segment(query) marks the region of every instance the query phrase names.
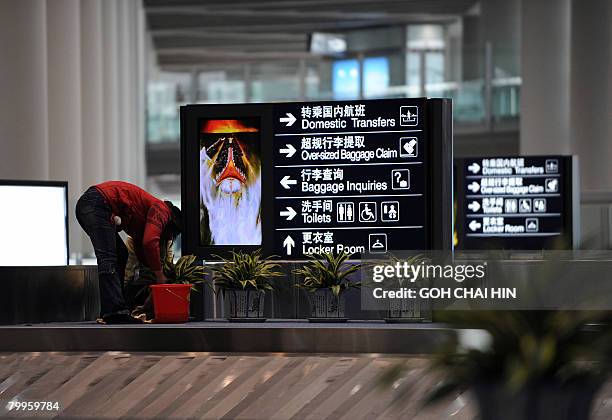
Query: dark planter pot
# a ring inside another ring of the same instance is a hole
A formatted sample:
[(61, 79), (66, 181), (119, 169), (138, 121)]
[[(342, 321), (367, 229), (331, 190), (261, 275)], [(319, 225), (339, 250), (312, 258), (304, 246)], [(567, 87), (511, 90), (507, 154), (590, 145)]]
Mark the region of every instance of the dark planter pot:
[(428, 299), (418, 299), (389, 299), (389, 307), (385, 321), (389, 323), (431, 322), (432, 318), (432, 314), (431, 301)]
[(204, 286), (201, 284), (196, 284), (192, 286), (190, 298), (190, 321), (205, 321), (205, 312), (204, 297), (205, 299)]
[(262, 291), (248, 290), (225, 290), (223, 294), (224, 296), (224, 316), (231, 322), (265, 322), (264, 313), (265, 293)]
[(345, 296), (341, 293), (338, 297), (332, 293), (330, 289), (320, 289), (310, 294), (311, 314), (310, 322), (346, 322), (348, 318), (345, 318)]
[(472, 387), (472, 391), (477, 401), (480, 412), (479, 419), (484, 420), (588, 420), (590, 416), (591, 406), (595, 396), (601, 385), (595, 382), (582, 381), (584, 382), (565, 385), (550, 383), (545, 383), (527, 388), (515, 394), (510, 393), (502, 384), (497, 383), (476, 385)]

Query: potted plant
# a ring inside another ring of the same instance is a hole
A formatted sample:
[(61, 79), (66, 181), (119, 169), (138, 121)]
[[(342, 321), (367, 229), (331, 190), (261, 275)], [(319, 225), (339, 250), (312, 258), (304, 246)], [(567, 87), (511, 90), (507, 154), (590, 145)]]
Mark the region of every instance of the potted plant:
[(226, 317), (230, 322), (261, 322), (265, 321), (264, 312), (264, 299), (266, 291), (273, 291), (272, 278), (284, 275), (278, 269), (280, 265), (272, 261), (272, 257), (263, 257), (260, 249), (252, 253), (240, 252), (231, 252), (231, 256), (227, 258), (216, 256), (223, 263), (212, 268), (214, 286), (220, 291), (223, 297)]
[[(445, 316), (445, 320), (452, 327), (484, 330), (488, 338), (483, 346), (469, 347), (460, 340), (454, 339), (434, 356), (431, 367), (444, 373), (444, 380), (433, 389), (425, 402), (432, 403), (445, 397), (469, 389), (474, 396), (480, 411), (480, 419), (510, 420), (527, 419), (583, 420), (589, 418), (591, 405), (595, 395), (607, 376), (610, 365), (611, 338), (608, 312), (549, 311), (449, 311)], [(395, 383), (402, 369), (396, 367), (385, 376), (385, 384)]]
[[(385, 321), (388, 323), (402, 323), (431, 321), (432, 315), (432, 309), (430, 300), (418, 297), (414, 299), (389, 299), (389, 307)], [(395, 286), (398, 290), (405, 287), (418, 290), (422, 286), (426, 279), (422, 278), (417, 279), (413, 282), (403, 276), (396, 279), (397, 283)], [(404, 262), (410, 265), (417, 265), (425, 262), (428, 260), (420, 255), (412, 256), (402, 260), (392, 256), (392, 264), (399, 262)]]
[(197, 284), (203, 283), (205, 274), (204, 267), (197, 261), (197, 257), (193, 255), (186, 255), (179, 258), (175, 262), (170, 258), (165, 261), (163, 268), (164, 274), (166, 275), (169, 284), (190, 284), (192, 287)]
[(141, 282), (148, 284), (152, 292), (151, 297), (147, 299), (144, 305), (138, 307), (131, 313), (135, 316), (143, 316), (148, 319), (154, 318), (156, 322), (186, 322), (189, 317), (191, 297), (191, 292), (200, 293), (204, 280), (205, 273), (204, 268), (194, 255), (186, 255), (179, 258), (175, 261), (171, 242), (168, 242), (166, 247), (162, 248), (162, 269), (167, 279), (166, 283), (156, 285), (156, 276), (147, 266), (140, 266), (138, 270), (138, 276)]
[(311, 315), (310, 322), (345, 322), (345, 299), (344, 292), (350, 288), (359, 288), (362, 283), (349, 280), (349, 276), (361, 269), (361, 264), (348, 263), (351, 254), (344, 252), (338, 254), (330, 253), (320, 253), (309, 255), (309, 261), (299, 269), (294, 270), (294, 273), (303, 277), (303, 283), (295, 285), (307, 290), (310, 294), (311, 302)]

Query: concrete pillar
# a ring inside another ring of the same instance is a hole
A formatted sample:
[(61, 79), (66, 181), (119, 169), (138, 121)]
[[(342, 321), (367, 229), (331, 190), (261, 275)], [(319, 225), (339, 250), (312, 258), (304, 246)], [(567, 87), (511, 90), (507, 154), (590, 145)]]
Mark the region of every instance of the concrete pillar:
[(571, 45), (572, 49), (571, 66), (571, 109), (570, 116), (572, 139), (572, 152), (580, 156), (582, 190), (601, 190), (612, 191), (612, 34), (612, 3), (608, 0), (592, 0), (586, 1), (572, 0), (572, 24)]
[(139, 28), (138, 23), (138, 12), (140, 1), (132, 1), (128, 3), (128, 15), (129, 23), (127, 36), (128, 56), (128, 85), (129, 101), (127, 105), (129, 110), (128, 131), (128, 138), (127, 145), (129, 149), (129, 154), (130, 160), (127, 168), (130, 181), (138, 185), (143, 186), (140, 181), (139, 176), (139, 171), (140, 161), (144, 159), (144, 153), (140, 155), (140, 144), (138, 131), (139, 113), (140, 115), (139, 102), (139, 95), (140, 95), (138, 82), (141, 76), (139, 72), (138, 61), (138, 32)]
[(3, 98), (0, 102), (0, 178), (13, 179), (47, 179), (49, 175), (47, 137), (46, 19), (46, 2), (42, 0), (5, 0), (0, 3), (0, 90)]
[(147, 75), (146, 77), (147, 57), (146, 53), (147, 45), (146, 15), (141, 3), (138, 1), (137, 20), (137, 55), (138, 61), (137, 72), (138, 76), (137, 101), (137, 128), (138, 150), (137, 160), (138, 164), (137, 173), (138, 184), (145, 187), (146, 179), (146, 87)]
[(47, 48), (48, 94), (48, 131), (49, 153), (49, 178), (60, 180), (67, 180), (69, 184), (69, 226), (71, 251), (81, 253), (83, 234), (75, 218), (73, 209), (83, 190), (82, 179), (82, 162), (81, 91), (80, 8), (79, 0), (54, 0), (47, 3)]
[(117, 0), (103, 0), (102, 5), (103, 66), (103, 111), (104, 133), (104, 178), (108, 180), (120, 178), (119, 169), (119, 133), (118, 84), (118, 37), (117, 33), (118, 27), (118, 7)]
[(522, 23), (521, 56), (522, 78), (521, 97), (520, 154), (570, 154), (570, 95), (569, 91), (570, 73), (570, 0), (522, 1)]
[(130, 126), (132, 118), (130, 103), (131, 98), (130, 73), (130, 37), (129, 37), (131, 21), (130, 20), (130, 1), (118, 1), (118, 26), (117, 30), (118, 38), (117, 53), (118, 51), (118, 98), (117, 107), (119, 111), (118, 119), (119, 137), (119, 173), (121, 180), (132, 182), (130, 175), (131, 152), (130, 143)]
[(484, 78), (484, 71), (483, 67), (484, 59), (483, 55), (484, 46), (482, 36), (481, 16), (474, 14), (468, 14), (462, 17), (462, 48), (461, 46), (462, 55), (461, 59), (462, 63), (462, 80), (470, 81)]
[(82, 0), (81, 5), (81, 81), (82, 103), (82, 134), (83, 188), (87, 187), (104, 181), (104, 150), (106, 146), (104, 119), (103, 63), (102, 58), (103, 54), (102, 31), (102, 0)]
[(481, 3), (481, 17), (483, 42), (492, 44), (492, 63), (493, 77), (501, 77), (516, 76), (520, 74), (519, 59), (521, 27), (520, 29), (521, 16), (520, 14), (521, 4), (520, 0), (483, 0)]

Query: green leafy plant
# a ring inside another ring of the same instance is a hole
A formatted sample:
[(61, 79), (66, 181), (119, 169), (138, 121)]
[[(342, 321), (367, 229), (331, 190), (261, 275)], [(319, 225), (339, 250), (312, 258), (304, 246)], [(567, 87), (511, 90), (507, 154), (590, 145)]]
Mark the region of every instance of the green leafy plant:
[[(419, 255), (411, 256), (406, 258), (400, 259), (394, 256), (392, 257), (395, 261), (394, 262), (406, 263), (410, 266), (416, 266), (422, 264), (426, 264), (431, 262), (431, 259), (420, 254)], [(396, 278), (399, 286), (402, 287), (412, 284), (419, 284), (427, 280), (425, 277), (421, 276), (413, 280), (403, 277)]]
[(268, 291), (275, 290), (270, 280), (274, 277), (278, 277), (284, 274), (277, 269), (281, 266), (271, 260), (275, 257), (263, 257), (260, 249), (252, 253), (240, 252), (231, 252), (231, 256), (228, 258), (217, 256), (223, 263), (212, 268), (214, 283), (223, 293), (227, 290), (247, 290)]
[(446, 319), (456, 328), (476, 328), (485, 330), (491, 339), (489, 345), (481, 349), (463, 349), (458, 341), (441, 350), (434, 359), (432, 367), (447, 372), (446, 382), (431, 393), (429, 400), (433, 402), (455, 390), (478, 383), (489, 383), (501, 380), (509, 391), (517, 392), (530, 386), (545, 383), (555, 383), (564, 384), (589, 380), (598, 380), (608, 369), (606, 360), (610, 349), (610, 336), (608, 327), (587, 332), (585, 326), (592, 323), (600, 323), (610, 318), (607, 312), (543, 311), (474, 311), (447, 314)]
[[(450, 395), (469, 389), (476, 390), (499, 388), (511, 397), (520, 394), (536, 395), (546, 387), (573, 389), (597, 389), (612, 371), (612, 314), (608, 311), (564, 310), (483, 310), (458, 311), (451, 310), (437, 313), (437, 320), (458, 331), (466, 329), (480, 330), (484, 338), (478, 346), (454, 336), (432, 356), (430, 370), (443, 374), (443, 379), (429, 394), (424, 403), (432, 403)], [(530, 277), (538, 280), (530, 283), (530, 294), (522, 297), (523, 303), (535, 307), (543, 295), (559, 292), (559, 280), (568, 266), (555, 257), (540, 262), (539, 268)], [(382, 383), (388, 386), (399, 380), (407, 365), (396, 365), (382, 377)], [(496, 261), (504, 261), (504, 256), (492, 251), (489, 268), (498, 266)], [(508, 275), (501, 264), (494, 274), (500, 276)], [(409, 391), (397, 392), (398, 401)]]
[[(181, 257), (174, 261), (174, 254), (172, 250), (172, 243), (168, 242), (166, 249), (162, 253), (162, 269), (167, 279), (167, 283), (174, 284), (189, 284), (194, 285), (204, 282), (205, 270), (203, 266), (197, 261), (197, 257), (193, 255), (186, 255)], [(140, 267), (140, 277), (147, 280), (151, 280), (151, 284), (155, 284), (156, 278), (153, 272), (148, 267)]]
[(312, 293), (320, 289), (330, 289), (334, 295), (338, 296), (349, 288), (359, 288), (362, 283), (349, 281), (347, 276), (360, 270), (362, 266), (361, 264), (351, 264), (347, 263), (352, 254), (343, 252), (338, 254), (330, 253), (320, 253), (309, 255), (309, 262), (300, 268), (293, 271), (295, 274), (303, 276), (304, 280), (302, 284), (295, 285), (307, 290)]
[[(444, 373), (444, 380), (430, 392), (425, 402), (429, 404), (476, 385), (499, 383), (512, 394), (542, 384), (569, 385), (573, 383), (597, 383), (602, 381), (610, 370), (611, 333), (607, 324), (611, 315), (606, 312), (558, 311), (450, 311), (442, 315), (440, 320), (457, 329), (477, 329), (485, 331), (488, 338), (486, 345), (475, 348), (465, 348), (460, 339), (452, 339), (435, 354), (430, 369)], [(403, 366), (395, 366), (382, 376), (382, 383), (388, 386), (398, 380), (404, 370)], [(590, 330), (585, 328), (591, 324)]]
[(198, 284), (204, 282), (205, 271), (203, 266), (196, 261), (196, 256), (192, 255), (181, 256), (176, 262), (168, 259), (164, 264), (163, 269), (164, 273), (168, 279), (168, 283)]
[[(430, 262), (431, 259), (420, 254), (401, 258), (389, 252), (384, 259), (377, 259), (361, 264), (367, 274), (368, 278), (362, 282), (362, 286), (367, 287), (380, 287), (380, 283), (373, 281), (373, 269), (377, 266), (384, 265), (393, 267), (398, 263), (403, 265), (405, 263), (410, 266), (415, 266)], [(389, 287), (404, 287), (412, 285), (419, 285), (426, 279), (422, 276), (415, 279), (408, 277), (401, 276), (391, 278), (395, 281), (386, 281), (382, 284)]]

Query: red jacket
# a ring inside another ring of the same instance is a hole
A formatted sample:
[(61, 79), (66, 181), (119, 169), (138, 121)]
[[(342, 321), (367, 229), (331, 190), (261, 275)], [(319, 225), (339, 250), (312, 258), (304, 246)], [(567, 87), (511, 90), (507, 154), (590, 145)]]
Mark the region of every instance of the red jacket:
[(160, 251), (160, 237), (165, 226), (171, 219), (171, 212), (167, 205), (144, 190), (130, 183), (118, 181), (109, 181), (94, 186), (104, 197), (112, 209), (113, 215), (121, 218), (121, 229), (133, 238), (135, 251), (140, 261), (144, 263), (151, 269), (155, 271), (161, 270)]

